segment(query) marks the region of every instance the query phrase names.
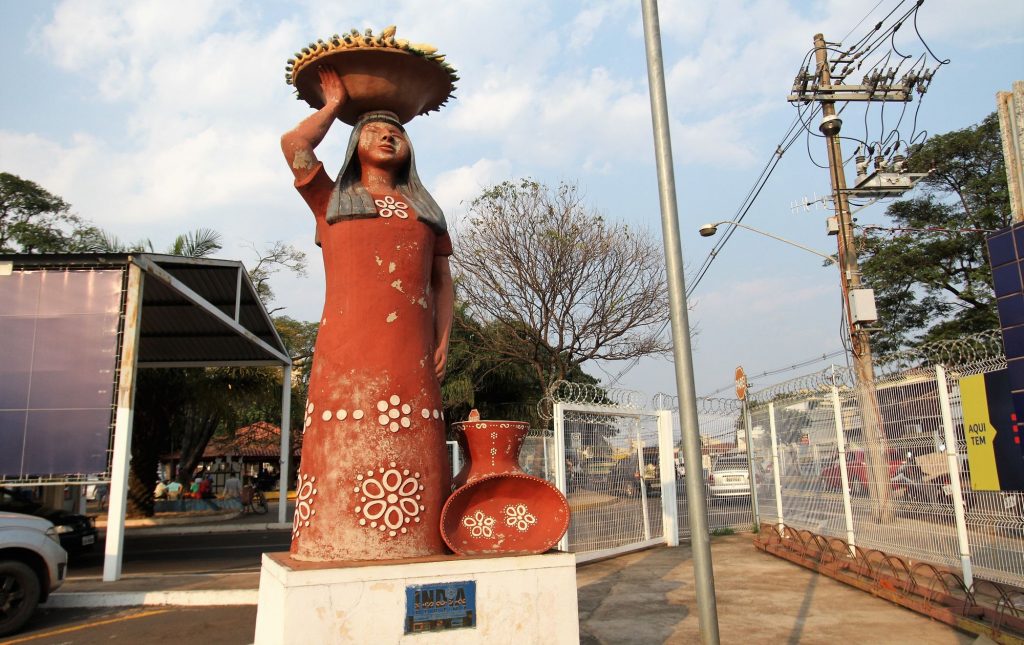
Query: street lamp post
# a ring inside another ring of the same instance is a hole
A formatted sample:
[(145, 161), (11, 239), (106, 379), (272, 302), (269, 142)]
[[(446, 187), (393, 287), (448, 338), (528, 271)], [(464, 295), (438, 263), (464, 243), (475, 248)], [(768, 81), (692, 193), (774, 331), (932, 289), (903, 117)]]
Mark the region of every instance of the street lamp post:
[[(863, 344), (854, 343), (854, 365), (858, 391), (858, 405), (861, 416), (863, 433), (866, 439), (866, 452), (869, 470), (869, 479), (868, 483), (871, 499), (875, 501), (875, 514), (879, 521), (887, 521), (890, 513), (887, 483), (888, 475), (885, 458), (885, 436), (881, 428), (880, 415), (870, 358), (870, 348), (867, 344), (867, 330), (855, 328), (850, 303), (850, 294), (845, 277), (850, 274), (848, 268), (843, 272), (844, 246), (840, 244), (840, 259), (779, 236), (735, 221), (728, 220), (702, 226), (698, 231), (703, 238), (713, 236), (720, 225), (731, 224), (801, 249), (823, 258), (840, 269), (844, 307), (854, 339), (860, 339)], [(868, 352), (866, 361), (863, 351)], [(852, 238), (852, 225), (849, 232)]]
[(737, 221), (727, 220), (714, 223), (709, 223), (700, 227), (699, 232), (702, 237), (709, 237), (715, 235), (719, 226), (726, 224), (731, 224), (771, 238), (790, 245), (819, 256), (833, 264), (838, 264), (836, 258), (796, 242), (762, 230), (741, 223)]
[[(686, 464), (701, 464), (701, 449), (686, 297), (682, 250), (680, 238), (661, 42), (657, 0), (641, 0), (642, 12), (661, 214), (669, 293), (669, 308), (684, 459)], [(720, 638), (704, 486), (699, 477), (684, 478), (691, 534), (691, 550), (694, 568), (694, 584), (701, 641), (704, 645), (718, 645)]]

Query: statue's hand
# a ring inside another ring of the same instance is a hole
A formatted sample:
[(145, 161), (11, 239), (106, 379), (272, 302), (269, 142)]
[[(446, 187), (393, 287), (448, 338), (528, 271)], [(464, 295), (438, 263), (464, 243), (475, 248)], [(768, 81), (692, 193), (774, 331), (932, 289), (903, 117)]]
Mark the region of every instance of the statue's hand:
[(438, 347), (435, 351), (434, 359), (435, 367), (435, 373), (439, 382), (443, 381), (446, 369), (448, 347), (446, 345), (442, 347)]
[(348, 98), (347, 92), (338, 74), (333, 68), (326, 65), (320, 65), (318, 70), (325, 106), (337, 107), (343, 104)]

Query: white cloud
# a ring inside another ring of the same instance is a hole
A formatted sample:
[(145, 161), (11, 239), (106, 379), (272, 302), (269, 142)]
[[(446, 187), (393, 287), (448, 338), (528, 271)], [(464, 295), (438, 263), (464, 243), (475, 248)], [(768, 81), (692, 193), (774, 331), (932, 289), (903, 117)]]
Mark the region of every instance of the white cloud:
[(127, 96), (138, 96), (144, 92), (145, 71), (152, 61), (171, 51), (185, 51), (199, 36), (210, 31), (221, 18), (234, 13), (239, 2), (230, 0), (184, 0), (172, 3), (159, 0), (140, 0), (127, 4), (113, 0), (65, 0), (56, 7), (51, 21), (42, 31), (43, 43), (58, 66), (71, 71), (87, 71), (95, 75), (105, 98), (114, 100)]
[[(917, 25), (925, 41), (932, 45), (942, 41), (950, 42), (959, 46), (975, 49), (982, 49), (999, 44), (1024, 42), (1024, 3), (1014, 0), (974, 0), (967, 6), (958, 0), (931, 0), (920, 9)], [(908, 23), (904, 40), (918, 42), (913, 30), (913, 23)], [(944, 56), (941, 47), (934, 53), (940, 57)]]
[(457, 227), (459, 220), (467, 212), (469, 203), (481, 193), (484, 188), (501, 182), (509, 177), (509, 163), (503, 160), (480, 159), (470, 165), (464, 166), (442, 173), (432, 182), (433, 190), (432, 194), (445, 213), (450, 225)]
[[(353, 27), (378, 29), (397, 19), (399, 37), (437, 44), (462, 75), (456, 99), (442, 114), (415, 122), (416, 140), (424, 142), (419, 168), (450, 219), (456, 220), (483, 187), (522, 174), (550, 183), (567, 178), (611, 201), (619, 190), (630, 211), (652, 211), (655, 198), (636, 190), (653, 173), (652, 136), (639, 6), (631, 0), (594, 0), (572, 5), (530, 0), (505, 4), (478, 0), (325, 3), (308, 0), (282, 11), (276, 3), (242, 3), (237, 0), (66, 0), (56, 3), (38, 35), (34, 63), (61, 71), (68, 81), (54, 92), (73, 89), (107, 110), (108, 124), (75, 120), (75, 127), (24, 126), (13, 118), (18, 108), (7, 106), (0, 139), (2, 169), (29, 177), (70, 201), (80, 213), (128, 239), (212, 224), (234, 240), (307, 239), (306, 208), (293, 191), (276, 143), (279, 134), (310, 113), (283, 82), (284, 60), (305, 42)], [(761, 163), (782, 131), (772, 132), (792, 78), (816, 30), (838, 40), (866, 14), (867, 6), (832, 0), (809, 7), (780, 0), (724, 0), (720, 2), (662, 2), (660, 9), (674, 148), (678, 164), (692, 164), (679, 182), (702, 181), (690, 195), (708, 194), (706, 168), (737, 173)], [(939, 56), (946, 45), (973, 47), (1020, 38), (1024, 2), (980, 0), (966, 13), (956, 0), (928, 0), (921, 12), (918, 27)], [(334, 171), (348, 131), (336, 126), (318, 152)], [(707, 296), (700, 315), (728, 315), (733, 293)], [(909, 23), (897, 39), (916, 52), (923, 51)], [(39, 76), (31, 67), (7, 62), (11, 78)], [(867, 31), (887, 10), (883, 7), (853, 31), (855, 37)], [(752, 307), (771, 304), (750, 291)], [(811, 298), (814, 293), (798, 290), (785, 298)], [(760, 289), (782, 291), (786, 285), (765, 283)]]
[(537, 104), (538, 94), (535, 88), (531, 87), (525, 82), (516, 80), (514, 74), (500, 81), (492, 77), (484, 81), (481, 86), (463, 98), (458, 99), (452, 109), (449, 122), (453, 128), (489, 138), (502, 137), (506, 129), (522, 121), (530, 107)]
[(738, 309), (742, 309), (743, 317), (749, 320), (755, 316), (760, 322), (784, 320), (799, 315), (800, 306), (819, 298), (835, 295), (835, 288), (821, 284), (800, 286), (781, 278), (763, 278), (752, 280), (733, 282), (717, 285), (717, 289), (701, 296), (692, 316), (699, 320), (701, 325), (715, 325), (714, 321), (735, 320)]

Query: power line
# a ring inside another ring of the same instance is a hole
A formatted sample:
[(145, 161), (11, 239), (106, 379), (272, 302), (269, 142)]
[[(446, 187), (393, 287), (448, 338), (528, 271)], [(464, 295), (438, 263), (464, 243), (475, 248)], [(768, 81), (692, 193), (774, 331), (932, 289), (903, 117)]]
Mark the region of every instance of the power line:
[[(950, 61), (938, 59), (924, 41), (917, 28), (916, 15), (924, 0), (917, 0), (902, 16), (879, 33), (883, 26), (908, 0), (901, 0), (873, 28), (852, 46), (844, 51), (826, 45), (827, 49), (839, 53), (841, 58), (834, 63), (837, 68), (844, 57), (850, 57), (843, 72), (843, 79), (854, 61), (861, 59), (855, 69), (861, 69), (864, 60), (880, 47), (888, 39), (892, 45), (889, 52), (878, 58), (887, 62), (894, 52), (901, 58), (895, 69), (900, 68), (907, 57), (894, 50), (895, 34), (907, 18), (912, 16), (914, 29), (922, 43), (940, 66)], [(740, 223), (746, 216), (777, 167), (783, 155), (799, 137), (802, 132), (808, 132), (808, 154), (810, 158), (809, 135), (820, 136), (812, 130), (803, 118), (804, 106), (798, 106), (796, 116), (731, 219)], [(733, 223), (721, 236), (705, 258), (692, 281), (687, 282), (686, 297), (691, 296), (707, 274), (715, 260), (738, 228)], [(886, 0), (879, 0), (843, 38), (844, 40), (864, 23)], [(610, 387), (614, 387), (622, 377), (638, 364), (639, 359), (633, 359), (610, 381)], [(821, 102), (815, 102), (807, 115), (807, 121), (813, 119), (821, 109)], [(801, 65), (802, 70), (806, 70), (816, 49), (812, 49), (807, 52)], [(866, 132), (864, 140), (844, 136), (868, 149)], [(911, 139), (908, 144), (913, 143), (917, 119), (916, 109)], [(667, 320), (658, 331), (659, 336), (668, 326)], [(923, 96), (924, 86), (918, 85), (918, 90)], [(897, 127), (902, 123), (903, 116), (901, 112)], [(887, 74), (896, 74), (891, 67)], [(878, 66), (877, 62), (867, 69), (872, 69)], [(844, 104), (838, 113), (845, 109), (848, 104)], [(929, 83), (931, 76), (925, 74)], [(884, 132), (884, 112), (882, 126)], [(811, 156), (812, 163), (817, 164)]]
[[(815, 356), (802, 360), (788, 366), (765, 371), (755, 375), (748, 375), (748, 380), (751, 378), (761, 378), (799, 369), (817, 363), (842, 355), (846, 353), (846, 349), (841, 349)], [(735, 387), (735, 383), (730, 383), (698, 398), (707, 398), (726, 391)]]

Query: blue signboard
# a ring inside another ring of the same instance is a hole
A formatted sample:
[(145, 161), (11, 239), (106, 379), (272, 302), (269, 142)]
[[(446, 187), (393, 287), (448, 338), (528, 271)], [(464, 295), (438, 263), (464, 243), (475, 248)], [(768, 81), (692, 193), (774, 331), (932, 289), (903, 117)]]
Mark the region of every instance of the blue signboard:
[(475, 604), (475, 581), (453, 582), (406, 586), (406, 606), (405, 633), (411, 633), (475, 627), (477, 614)]

